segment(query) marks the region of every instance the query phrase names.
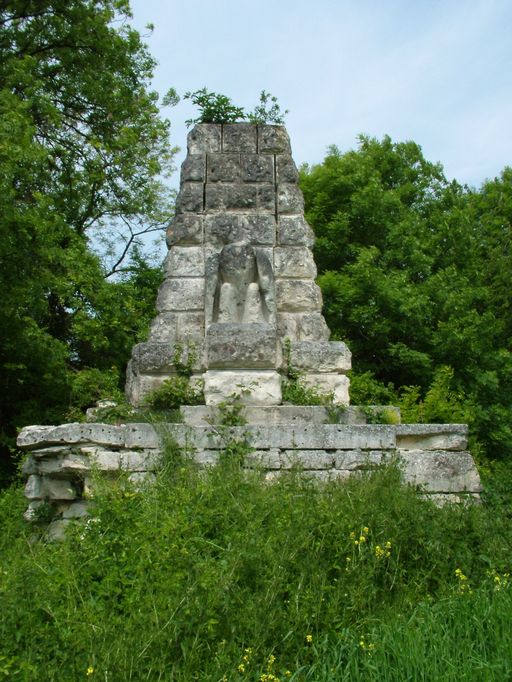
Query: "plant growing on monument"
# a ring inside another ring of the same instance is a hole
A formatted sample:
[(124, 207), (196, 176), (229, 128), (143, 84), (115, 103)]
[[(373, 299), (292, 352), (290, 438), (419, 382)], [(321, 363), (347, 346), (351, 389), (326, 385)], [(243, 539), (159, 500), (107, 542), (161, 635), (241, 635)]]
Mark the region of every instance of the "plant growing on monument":
[(291, 343), (289, 338), (285, 338), (283, 345), (283, 350), (285, 365), (282, 389), (282, 398), (284, 403), (289, 403), (295, 405), (299, 405), (332, 406), (334, 402), (334, 397), (333, 393), (324, 393), (314, 388), (306, 386), (301, 380), (301, 374), (293, 365), (291, 361)]
[(284, 125), (284, 118), (289, 112), (289, 110), (281, 111), (277, 98), (264, 90), (262, 90), (260, 94), (260, 103), (255, 107), (253, 111), (247, 115), (247, 118), (250, 123), (257, 124), (267, 124)]
[(188, 92), (184, 95), (184, 99), (190, 99), (192, 103), (198, 107), (200, 111), (200, 115), (195, 119), (190, 119), (186, 121), (186, 125), (189, 126), (198, 123), (233, 123), (245, 119), (246, 115), (243, 108), (235, 106), (229, 97), (218, 93), (208, 91), (206, 87), (194, 92)]
[[(242, 107), (235, 106), (230, 98), (222, 94), (208, 91), (206, 87), (194, 92), (188, 92), (184, 95), (184, 99), (189, 99), (195, 105), (199, 107), (200, 115), (196, 118), (187, 120), (185, 125), (190, 126), (197, 123), (233, 123), (246, 120), (255, 125), (270, 124), (282, 125), (288, 110), (282, 111), (278, 102), (277, 98), (264, 90), (260, 94), (260, 102), (253, 111), (247, 114)], [(177, 97), (174, 91), (173, 95)]]

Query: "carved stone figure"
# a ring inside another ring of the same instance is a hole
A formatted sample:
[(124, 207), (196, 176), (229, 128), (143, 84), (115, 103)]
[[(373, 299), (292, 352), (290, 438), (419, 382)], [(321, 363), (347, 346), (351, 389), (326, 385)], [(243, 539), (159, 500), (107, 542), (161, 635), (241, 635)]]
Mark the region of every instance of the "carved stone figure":
[(218, 258), (218, 267), (209, 288), (213, 293), (213, 301), (207, 301), (207, 306), (211, 307), (211, 314), (207, 316), (209, 321), (224, 323), (275, 323), (274, 277), (270, 261), (266, 254), (256, 249), (245, 240), (223, 246)]

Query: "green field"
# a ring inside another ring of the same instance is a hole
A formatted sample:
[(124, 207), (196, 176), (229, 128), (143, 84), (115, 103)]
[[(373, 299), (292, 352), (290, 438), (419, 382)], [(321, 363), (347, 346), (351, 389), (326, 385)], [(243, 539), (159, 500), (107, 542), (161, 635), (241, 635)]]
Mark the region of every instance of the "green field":
[(98, 484), (92, 519), (74, 524), (65, 541), (49, 543), (41, 532), (22, 521), (23, 496), (15, 486), (0, 496), (1, 550), (0, 599), (0, 680), (198, 680), (219, 681), (350, 680), (506, 680), (512, 677), (512, 591), (509, 578), (512, 534), (505, 482), (497, 476), (502, 492), (490, 477), (483, 504), (437, 507), (400, 483), (400, 472), (395, 466), (346, 483), (318, 486), (293, 473), (271, 485), (262, 484), (259, 472), (248, 473), (226, 461), (206, 472), (198, 472), (171, 447), (156, 484), (137, 492), (122, 480)]

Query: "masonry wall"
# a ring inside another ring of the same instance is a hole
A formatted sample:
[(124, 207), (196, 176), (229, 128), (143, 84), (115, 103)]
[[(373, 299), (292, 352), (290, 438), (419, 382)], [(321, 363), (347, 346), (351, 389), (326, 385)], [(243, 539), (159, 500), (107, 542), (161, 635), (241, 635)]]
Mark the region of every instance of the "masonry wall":
[(70, 424), (59, 426), (31, 426), (21, 430), (17, 445), (28, 453), (23, 469), (28, 478), (25, 493), (29, 501), (26, 516), (29, 520), (43, 503), (50, 503), (56, 518), (51, 527), (52, 533), (58, 536), (69, 521), (87, 514), (88, 499), (93, 489), (92, 470), (107, 476), (115, 476), (124, 471), (135, 484), (151, 479), (161, 463), (163, 439), (168, 437), (178, 444), (199, 467), (216, 465), (227, 439), (247, 439), (254, 449), (247, 457), (244, 465), (248, 468), (258, 467), (269, 481), (298, 466), (304, 474), (323, 481), (336, 480), (342, 481), (351, 475), (376, 468), (396, 457), (402, 462), (404, 482), (419, 486), (422, 492), (441, 502), (460, 501), (465, 495), (476, 499), (481, 488), (478, 473), (467, 447), (467, 427), (463, 425), (391, 425), (300, 423), (276, 426), (259, 424), (240, 427), (194, 426), (183, 424), (162, 424), (157, 427), (147, 424), (129, 424), (117, 426), (101, 424)]

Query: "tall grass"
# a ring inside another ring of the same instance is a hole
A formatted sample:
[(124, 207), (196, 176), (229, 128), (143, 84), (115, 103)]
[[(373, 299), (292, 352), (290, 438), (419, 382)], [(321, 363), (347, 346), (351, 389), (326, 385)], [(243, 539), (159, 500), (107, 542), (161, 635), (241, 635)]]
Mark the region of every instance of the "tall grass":
[(155, 483), (137, 492), (122, 479), (99, 485), (94, 500), (94, 517), (75, 525), (62, 543), (48, 543), (20, 521), (23, 502), (19, 491), (9, 490), (0, 497), (1, 549), (0, 600), (0, 675), (17, 680), (212, 680), (260, 680), (504, 680), (511, 674), (512, 640), (508, 623), (512, 609), (512, 595), (508, 577), (512, 532), (501, 508), (479, 505), (438, 508), (400, 484), (400, 473), (394, 466), (343, 484), (317, 485), (292, 472), (272, 485), (262, 484), (259, 472), (247, 472), (225, 460), (217, 467), (199, 473), (173, 450)]

